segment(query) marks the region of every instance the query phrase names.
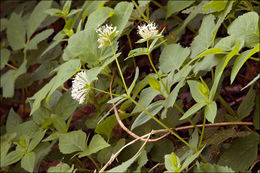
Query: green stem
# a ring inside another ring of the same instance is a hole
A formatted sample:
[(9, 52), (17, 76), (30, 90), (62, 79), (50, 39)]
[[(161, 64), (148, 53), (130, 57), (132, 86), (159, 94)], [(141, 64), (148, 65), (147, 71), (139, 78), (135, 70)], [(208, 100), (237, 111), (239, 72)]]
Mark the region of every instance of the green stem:
[(202, 143), (202, 141), (204, 137), (205, 128), (206, 120), (206, 116), (204, 116), (203, 124), (202, 131), (199, 144), (198, 146), (198, 150), (199, 150)]
[(88, 157), (92, 162), (99, 171), (100, 169), (100, 168), (94, 159), (89, 155)]
[(115, 50), (111, 41), (109, 41), (110, 43), (110, 45), (112, 49), (116, 62), (120, 75), (124, 85), (124, 87), (128, 96), (129, 96), (128, 89), (125, 82), (122, 72), (121, 68), (116, 55)]
[(133, 5), (135, 6), (139, 14), (147, 21), (149, 21), (149, 20), (144, 14), (134, 0), (132, 0)]
[(90, 88), (100, 92), (110, 95), (112, 95), (118, 97), (129, 98), (126, 96), (121, 95), (110, 93), (108, 92), (94, 87), (92, 87)]
[(234, 116), (236, 116), (236, 113), (235, 112), (230, 106), (222, 97), (220, 94), (216, 94), (216, 96), (219, 100), (222, 105), (226, 108), (227, 112)]
[[(162, 80), (159, 74), (158, 73), (158, 72), (155, 67), (151, 59), (150, 54), (149, 52), (147, 55), (150, 63), (152, 67), (158, 78), (162, 84), (164, 88), (168, 95), (170, 94), (170, 93), (166, 86)], [(147, 53), (149, 49), (149, 42), (147, 39)]]
[[(130, 33), (128, 33), (127, 36), (128, 41), (130, 49), (132, 50), (133, 49), (130, 37)], [(133, 59), (134, 68), (136, 68), (136, 65), (135, 58), (131, 58)]]
[(181, 141), (190, 148), (196, 152), (197, 150), (192, 146), (188, 143), (176, 133), (168, 127), (158, 119), (149, 112), (142, 106), (140, 104), (130, 97), (128, 98), (137, 106), (141, 109), (154, 120), (159, 124), (166, 129), (173, 135)]

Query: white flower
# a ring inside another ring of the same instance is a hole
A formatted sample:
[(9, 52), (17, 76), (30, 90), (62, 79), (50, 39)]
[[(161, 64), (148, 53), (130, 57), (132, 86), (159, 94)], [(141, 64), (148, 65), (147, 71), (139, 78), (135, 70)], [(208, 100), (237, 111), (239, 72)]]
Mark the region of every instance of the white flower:
[(106, 46), (108, 46), (109, 45), (111, 40), (118, 34), (117, 27), (113, 27), (112, 25), (106, 25), (108, 24), (104, 25), (98, 28), (96, 32), (100, 34), (97, 35), (99, 36), (98, 40), (97, 40), (99, 44), (99, 48)]
[(152, 22), (148, 24), (144, 24), (140, 26), (138, 26), (138, 34), (143, 38), (142, 41), (145, 40), (145, 41), (158, 37), (162, 36), (161, 35), (158, 31), (157, 26), (156, 27), (155, 23)]
[(76, 76), (72, 82), (72, 89), (71, 94), (72, 98), (78, 101), (80, 105), (81, 104), (84, 103), (85, 100), (90, 90), (90, 83), (87, 77), (86, 71), (81, 71), (76, 74)]

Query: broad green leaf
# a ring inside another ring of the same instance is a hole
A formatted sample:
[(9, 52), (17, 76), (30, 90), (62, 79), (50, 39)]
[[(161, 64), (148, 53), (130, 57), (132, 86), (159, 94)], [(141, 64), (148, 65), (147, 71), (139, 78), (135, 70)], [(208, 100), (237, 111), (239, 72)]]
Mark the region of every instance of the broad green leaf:
[(185, 81), (183, 80), (181, 80), (175, 87), (171, 92), (167, 98), (166, 99), (163, 105), (165, 108), (168, 108), (173, 106), (178, 96), (179, 90), (185, 85)]
[(1, 154), (0, 158), (0, 162), (2, 162), (2, 161), (5, 157), (7, 154), (9, 149), (10, 149), (12, 142), (13, 138), (14, 139), (16, 135), (16, 133), (6, 133), (6, 134), (1, 136), (1, 140), (0, 153)]
[(139, 69), (140, 68), (136, 67), (134, 79), (132, 82), (132, 83), (128, 89), (128, 92), (130, 95), (136, 83), (137, 78), (138, 80), (139, 74)]
[[(97, 125), (95, 129), (95, 132), (99, 134), (105, 135), (109, 138), (113, 129), (117, 124), (118, 123), (116, 119), (115, 115), (110, 115), (112, 116), (107, 117), (104, 121)], [(131, 116), (133, 115), (125, 113), (123, 114), (119, 113), (120, 119), (123, 120)]]
[(32, 81), (36, 81), (42, 79), (48, 78), (48, 77), (52, 76), (51, 71), (55, 69), (58, 65), (58, 62), (56, 61), (49, 61), (45, 63), (43, 63), (32, 73), (31, 74), (31, 79)]
[(222, 166), (208, 163), (198, 163), (197, 161), (196, 166), (193, 170), (195, 172), (213, 173), (220, 172), (225, 172), (234, 173), (234, 171), (230, 168), (226, 166)]
[(59, 147), (60, 151), (64, 154), (68, 154), (73, 153), (79, 151), (84, 151), (84, 150), (86, 146), (86, 133), (80, 130), (76, 130), (78, 131), (67, 132), (69, 133), (61, 134), (59, 136)]
[[(145, 109), (148, 106), (155, 97), (156, 96), (161, 93), (155, 90), (150, 87), (148, 88), (146, 88), (141, 91), (140, 97), (138, 101), (138, 103), (144, 107)], [(142, 111), (137, 105), (132, 112), (133, 113), (141, 112)]]
[[(139, 116), (136, 118), (131, 127), (131, 131), (132, 130), (137, 127), (142, 125), (151, 119), (153, 119), (143, 111), (144, 112), (141, 112)], [(163, 107), (162, 105), (163, 101), (158, 101), (156, 102), (155, 102), (149, 105), (146, 109), (147, 111), (151, 113), (151, 115), (155, 116)]]
[(210, 14), (210, 15), (205, 16), (203, 19), (201, 26), (199, 30), (199, 34), (195, 37), (191, 45), (191, 58), (193, 58), (195, 57), (202, 52), (208, 49), (208, 48), (212, 43), (213, 31), (214, 33), (215, 25), (216, 25), (214, 21), (215, 20), (215, 16)]
[(53, 29), (50, 29), (46, 30), (38, 34), (32, 38), (26, 46), (25, 50), (28, 50), (37, 49), (37, 47), (38, 43), (39, 43), (49, 37), (54, 31)]
[(58, 139), (60, 134), (62, 133), (59, 132), (55, 132), (53, 133), (43, 140), (42, 141), (42, 142), (46, 142), (51, 141)]
[(199, 141), (199, 135), (197, 129), (195, 129), (191, 136), (191, 139), (189, 140), (189, 144), (195, 148), (197, 148)]
[(230, 78), (231, 82), (231, 84), (232, 84), (239, 71), (245, 62), (253, 55), (257, 52), (259, 52), (259, 42), (253, 49), (245, 51), (239, 55), (236, 59), (236, 61), (235, 61), (232, 69)]
[(87, 147), (83, 152), (79, 154), (79, 158), (83, 157), (88, 156), (101, 150), (105, 148), (110, 146), (110, 144), (109, 144), (103, 139), (101, 135), (97, 134), (95, 135), (94, 135), (90, 142), (90, 143)]
[(130, 16), (132, 13), (133, 8), (133, 4), (129, 2), (119, 2), (114, 9), (114, 14), (111, 19), (111, 23), (115, 26), (117, 26), (117, 30), (119, 31), (119, 35), (121, 35), (121, 34), (128, 22), (128, 20)]
[(226, 52), (232, 51), (236, 46), (237, 43), (239, 43), (239, 50), (241, 50), (244, 46), (244, 40), (239, 37), (230, 36), (226, 36), (228, 37), (221, 38), (217, 43), (215, 46), (215, 48), (219, 48)]
[(73, 164), (71, 168), (68, 164), (64, 163), (60, 163), (55, 166), (49, 167), (47, 172), (50, 173), (55, 173), (59, 172), (66, 173), (70, 173), (74, 170), (74, 166)]
[(14, 93), (15, 76), (16, 72), (15, 70), (10, 70), (8, 71), (2, 75), (1, 76), (1, 82), (0, 84), (3, 90), (2, 89), (3, 94), (2, 96), (7, 98), (8, 97), (13, 97)]
[(71, 95), (71, 91), (70, 90), (68, 91), (67, 92), (62, 94), (62, 95), (57, 103), (54, 108), (54, 113), (60, 117), (61, 117), (65, 120), (69, 118), (71, 116), (78, 106), (78, 102), (76, 100), (72, 99)]
[(125, 60), (129, 59), (130, 58), (143, 55), (147, 55), (148, 53), (147, 48), (137, 48), (132, 50), (131, 50), (128, 55), (128, 56)]
[(215, 101), (212, 102), (207, 104), (205, 108), (205, 114), (206, 118), (209, 122), (214, 123), (214, 120), (217, 114), (217, 105)]
[(188, 111), (186, 111), (180, 119), (181, 120), (185, 119), (194, 114), (198, 111), (207, 104), (204, 102), (199, 102), (197, 103), (191, 107)]
[(245, 46), (251, 48), (255, 46), (259, 43), (259, 15), (255, 12), (249, 12), (240, 16), (231, 23), (228, 28), (228, 34), (237, 37), (242, 38), (245, 42)]
[(40, 1), (34, 9), (29, 18), (27, 22), (27, 38), (30, 38), (34, 32), (35, 32), (37, 28), (39, 28), (41, 24), (48, 15), (49, 14), (45, 13), (45, 10), (49, 9), (51, 7), (52, 1)]
[(139, 152), (139, 153), (135, 155), (130, 159), (124, 162), (118, 166), (111, 169), (106, 172), (112, 172), (110, 173), (114, 172), (116, 173), (117, 172), (122, 172), (122, 173), (126, 172), (128, 167), (140, 156), (141, 152)]
[(166, 167), (167, 171), (178, 172), (180, 171), (180, 167), (181, 167), (180, 161), (178, 157), (178, 156), (173, 152), (170, 154), (165, 155), (165, 169)]
[(18, 127), (15, 128), (15, 132), (17, 133), (16, 139), (19, 139), (21, 135), (22, 136), (29, 136), (27, 137), (32, 138), (34, 135), (39, 129), (39, 127), (34, 121), (30, 120), (25, 122), (24, 122), (16, 126)]
[(157, 79), (153, 76), (150, 76), (148, 79), (149, 84), (151, 88), (157, 91), (161, 91), (161, 86)]
[(13, 50), (18, 50), (24, 48), (25, 44), (25, 25), (21, 17), (15, 13), (13, 12), (8, 22), (7, 29), (6, 34), (7, 32), (7, 38), (9, 43)]
[(174, 151), (174, 147), (175, 148), (173, 144), (169, 139), (165, 138), (166, 139), (163, 139), (155, 143), (153, 147), (149, 153), (150, 153), (151, 158), (150, 160), (157, 162), (163, 162), (164, 158), (166, 154), (169, 154)]
[(188, 7), (196, 1), (194, 0), (184, 1), (180, 1), (181, 0), (177, 1), (168, 1), (167, 6), (167, 13), (166, 18), (167, 18), (172, 15), (172, 14), (180, 11)]
[(233, 141), (230, 147), (224, 151), (219, 160), (218, 159), (218, 164), (220, 165), (227, 166), (231, 168), (236, 172), (240, 171), (242, 172), (247, 170), (253, 163), (255, 159), (257, 159), (258, 146), (259, 142), (259, 135), (255, 133), (253, 133), (249, 135), (248, 136), (239, 138)]
[(14, 112), (13, 108), (11, 108), (8, 115), (6, 125), (6, 130), (8, 133), (13, 132), (14, 132), (16, 127), (23, 122), (22, 121), (22, 120), (20, 116), (15, 112)]
[(21, 167), (25, 169), (25, 170), (29, 172), (33, 172), (34, 168), (35, 160), (36, 162), (35, 158), (35, 154), (34, 152), (30, 152), (26, 154), (25, 154), (22, 159), (21, 162)]
[(241, 120), (246, 117), (249, 116), (252, 111), (255, 104), (255, 98), (256, 94), (255, 90), (251, 87), (245, 98), (238, 108), (237, 112), (239, 120)]
[(201, 153), (205, 147), (205, 146), (201, 148), (200, 151), (199, 151), (192, 155), (187, 158), (184, 162), (181, 167), (180, 172), (187, 168)]
[(194, 65), (193, 72), (195, 73), (201, 71), (209, 71), (221, 61), (225, 56), (225, 54), (211, 54), (213, 55), (208, 55), (203, 58), (202, 61), (199, 62)]
[(2, 160), (1, 161), (1, 165), (0, 165), (2, 168), (17, 162), (18, 161), (23, 157), (24, 153), (21, 151), (13, 151), (9, 153), (8, 153), (4, 159)]
[(62, 10), (65, 14), (68, 14), (71, 8), (71, 4), (72, 2), (73, 1), (69, 0), (65, 2)]
[(0, 69), (2, 69), (8, 62), (10, 54), (10, 51), (7, 49), (4, 48), (0, 50), (1, 62)]
[(53, 124), (53, 125), (57, 130), (58, 132), (62, 133), (66, 133), (67, 131), (67, 126), (64, 119), (58, 115), (54, 114), (51, 115), (51, 116)]
[(224, 10), (228, 2), (228, 1), (221, 0), (219, 1), (212, 1), (208, 3), (204, 6), (202, 8), (203, 10), (207, 10), (210, 9), (215, 12), (218, 12)]
[(104, 6), (105, 2), (107, 2), (107, 0), (103, 0), (101, 1), (85, 1), (82, 7), (82, 9), (85, 9), (84, 13), (86, 14), (84, 15), (88, 15), (95, 11), (97, 8)]
[(171, 44), (167, 46), (163, 49), (163, 50), (160, 56), (159, 62), (160, 66), (159, 66), (161, 71), (164, 73), (168, 73), (169, 72), (177, 69), (178, 70), (181, 66), (190, 53), (190, 49), (188, 48), (184, 48), (180, 45), (178, 44)]
[(41, 141), (45, 134), (46, 130), (43, 131), (41, 130), (35, 133), (33, 138), (30, 142), (27, 150), (29, 151), (27, 152), (30, 152), (35, 149), (35, 148)]
[(99, 8), (89, 15), (88, 19), (85, 26), (85, 30), (91, 29), (90, 28), (95, 30), (106, 21), (106, 19), (112, 16), (113, 16), (114, 12), (113, 9), (112, 9), (108, 7), (101, 7)]
[(200, 82), (194, 80), (191, 80), (187, 81), (189, 86), (192, 97), (195, 101), (199, 103), (200, 102), (207, 102), (208, 100), (209, 89)]
[(218, 85), (219, 82), (223, 72), (228, 63), (231, 59), (234, 56), (238, 54), (239, 50), (239, 43), (237, 43), (234, 49), (224, 58), (220, 61), (216, 68), (215, 72), (215, 76), (214, 80), (215, 79), (212, 87), (210, 91), (209, 97), (209, 101), (210, 100), (212, 101), (214, 98)]

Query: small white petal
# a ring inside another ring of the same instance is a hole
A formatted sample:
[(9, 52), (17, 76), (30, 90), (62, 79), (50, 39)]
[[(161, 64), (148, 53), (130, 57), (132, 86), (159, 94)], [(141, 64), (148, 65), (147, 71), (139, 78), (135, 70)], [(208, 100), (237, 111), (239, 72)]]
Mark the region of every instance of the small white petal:
[(118, 34), (117, 28), (112, 26), (113, 25), (106, 25), (108, 24), (104, 25), (98, 28), (96, 31), (97, 32), (99, 37), (97, 41), (98, 41), (99, 45), (99, 48), (103, 47), (108, 45), (109, 41), (111, 41), (113, 38), (114, 37)]
[(156, 37), (161, 35), (162, 34), (158, 33), (157, 26), (156, 27), (155, 23), (151, 22), (153, 23), (145, 24), (144, 24), (140, 26), (138, 26), (138, 33), (143, 39), (147, 40), (152, 39)]

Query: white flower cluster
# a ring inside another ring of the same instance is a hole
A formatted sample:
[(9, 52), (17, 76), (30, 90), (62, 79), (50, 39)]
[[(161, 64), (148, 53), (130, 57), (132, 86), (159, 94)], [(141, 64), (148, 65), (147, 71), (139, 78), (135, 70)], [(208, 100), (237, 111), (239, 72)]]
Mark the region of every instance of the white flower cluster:
[(86, 71), (81, 71), (77, 73), (73, 81), (72, 82), (72, 89), (71, 94), (72, 98), (78, 101), (80, 105), (81, 104), (84, 103), (85, 100), (90, 90), (90, 83), (87, 77)]
[(110, 41), (118, 34), (117, 27), (113, 27), (112, 25), (107, 25), (106, 23), (106, 25), (99, 27), (96, 32), (100, 34), (97, 35), (99, 36), (98, 40), (97, 40), (99, 44), (99, 48), (101, 48), (105, 46), (107, 46), (111, 43), (108, 42)]
[(140, 26), (138, 26), (138, 34), (144, 39), (142, 40), (147, 40), (145, 41), (152, 39), (157, 38), (155, 37), (160, 37), (161, 35), (162, 34), (158, 33), (158, 30), (156, 25), (154, 25), (156, 24), (152, 22), (148, 24), (144, 24)]

